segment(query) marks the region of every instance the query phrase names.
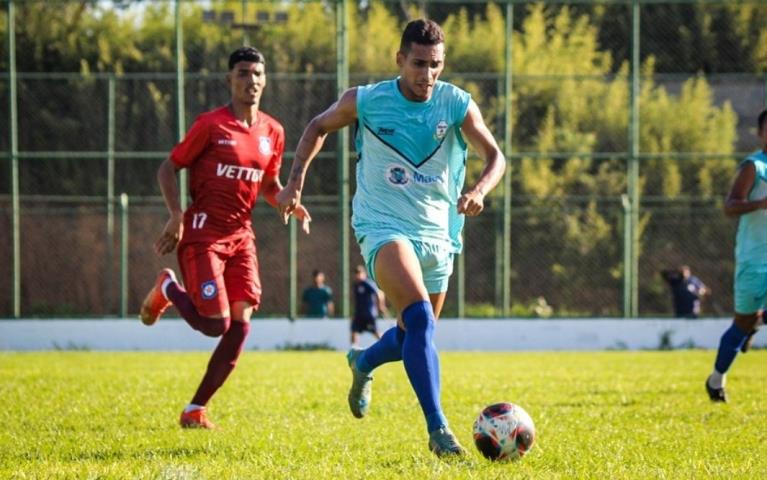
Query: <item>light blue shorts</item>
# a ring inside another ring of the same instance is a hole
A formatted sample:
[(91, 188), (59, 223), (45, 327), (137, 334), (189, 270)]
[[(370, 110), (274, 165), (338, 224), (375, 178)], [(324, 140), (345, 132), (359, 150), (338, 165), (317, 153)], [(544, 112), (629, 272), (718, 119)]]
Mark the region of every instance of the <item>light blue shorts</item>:
[(734, 285), (734, 292), (735, 312), (742, 314), (751, 314), (763, 309), (767, 298), (767, 268), (761, 265), (757, 266), (746, 264), (740, 264), (736, 266)]
[(416, 256), (419, 260), (426, 290), (430, 294), (446, 292), (448, 288), (449, 278), (453, 270), (454, 253), (442, 244), (413, 240), (399, 233), (376, 233), (361, 235), (357, 238), (370, 278), (377, 283), (375, 276), (375, 260), (378, 252), (382, 246), (396, 240), (402, 240), (407, 242), (411, 245)]

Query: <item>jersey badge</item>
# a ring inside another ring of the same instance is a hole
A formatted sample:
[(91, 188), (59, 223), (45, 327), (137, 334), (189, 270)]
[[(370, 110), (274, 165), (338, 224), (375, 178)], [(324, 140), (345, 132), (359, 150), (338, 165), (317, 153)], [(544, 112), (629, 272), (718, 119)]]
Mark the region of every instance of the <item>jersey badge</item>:
[(272, 151), (271, 138), (264, 136), (259, 136), (259, 152), (264, 155), (271, 155)]
[(214, 298), (217, 294), (217, 288), (216, 284), (214, 280), (210, 280), (202, 283), (201, 288), (202, 299), (208, 300)]
[(406, 185), (409, 181), (408, 172), (402, 167), (397, 165), (393, 165), (388, 168), (386, 177), (387, 181), (393, 185), (402, 187)]
[(448, 129), (448, 125), (446, 121), (442, 120), (437, 124), (435, 131), (435, 137), (436, 139), (440, 139), (444, 138), (446, 134)]

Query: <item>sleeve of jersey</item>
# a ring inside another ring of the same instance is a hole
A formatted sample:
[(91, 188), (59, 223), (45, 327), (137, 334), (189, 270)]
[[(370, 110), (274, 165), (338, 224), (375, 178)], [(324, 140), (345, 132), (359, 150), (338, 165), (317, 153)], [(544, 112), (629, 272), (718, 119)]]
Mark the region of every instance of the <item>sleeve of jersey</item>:
[(356, 103), (357, 117), (361, 129), (364, 122), (365, 110), (367, 99), (367, 93), (372, 86), (366, 85), (368, 86), (358, 86), (356, 89)]
[(281, 126), (276, 132), (274, 140), (274, 145), (272, 157), (265, 173), (267, 176), (278, 176), (280, 171), (285, 145), (285, 135), (284, 130)]
[(198, 117), (192, 125), (182, 141), (173, 148), (170, 154), (170, 159), (177, 167), (182, 168), (190, 166), (202, 154), (209, 144), (209, 129), (207, 123), (202, 117)]
[(753, 163), (755, 167), (758, 178), (763, 180), (767, 180), (767, 163), (761, 161), (757, 161), (754, 159), (749, 158)]
[(454, 101), (453, 104), (453, 110), (455, 115), (454, 119), (454, 123), (459, 126), (462, 125), (466, 117), (471, 100), (471, 94), (457, 87), (454, 87), (453, 96)]

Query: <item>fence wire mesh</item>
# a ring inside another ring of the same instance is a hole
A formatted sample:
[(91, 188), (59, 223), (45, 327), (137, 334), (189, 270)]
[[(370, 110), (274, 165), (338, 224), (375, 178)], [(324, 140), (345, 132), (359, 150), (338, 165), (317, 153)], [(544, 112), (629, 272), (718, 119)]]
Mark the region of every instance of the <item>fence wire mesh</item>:
[[(508, 9), (505, 3), (364, 1), (348, 3), (349, 77), (352, 86), (397, 76), (395, 57), (402, 25), (421, 14), (441, 22), (446, 33), (447, 59), (443, 78), (469, 91), (501, 145), (510, 113), (511, 237), (504, 237), (503, 191), (494, 191), (482, 216), (467, 221), (464, 253), (450, 282), (445, 316), (619, 316), (624, 315), (626, 211), (621, 197), (628, 191), (633, 134), (639, 160), (638, 311), (641, 316), (670, 315), (672, 301), (658, 271), (686, 263), (714, 292), (704, 303), (704, 314), (727, 315), (732, 309), (733, 242), (736, 223), (722, 215), (722, 203), (739, 160), (756, 148), (755, 117), (767, 104), (767, 8), (764, 2), (639, 2), (638, 123), (631, 123), (632, 3), (627, 1), (575, 2), (516, 2)], [(198, 114), (227, 102), (226, 61), (231, 50), (243, 43), (256, 45), (266, 55), (268, 82), (260, 108), (284, 123), (287, 141), (283, 180), (304, 125), (337, 98), (337, 2), (203, 1), (15, 1), (13, 18), (16, 70), (10, 71), (8, 7), (0, 13), (0, 227), (0, 317), (13, 317), (13, 255), (20, 259), (22, 316), (99, 316), (135, 314), (159, 267), (178, 267), (174, 256), (157, 258), (150, 249), (167, 218), (155, 177), (157, 166)], [(313, 165), (304, 195), (314, 218), (311, 236), (297, 235), (297, 296), (310, 283), (312, 269), (324, 270), (338, 305), (345, 274), (339, 248), (345, 220), (339, 212), (337, 138), (330, 135), (323, 152)], [(290, 306), (290, 237), (273, 210), (262, 204), (253, 212), (264, 295), (260, 316), (287, 316)], [(505, 23), (512, 12), (511, 111), (505, 109)], [(504, 246), (510, 246), (510, 312), (502, 312)], [(20, 251), (13, 249), (13, 195), (20, 199)], [(181, 38), (183, 93), (178, 96), (176, 41)], [(482, 162), (473, 153), (468, 165), (469, 181), (477, 177)], [(17, 117), (11, 115), (10, 79), (15, 75)], [(348, 265), (363, 261), (352, 237)], [(18, 191), (13, 190), (13, 163), (18, 163)], [(19, 152), (14, 160), (10, 150), (14, 132)], [(128, 209), (120, 207), (119, 193), (128, 194)], [(354, 160), (349, 181), (354, 192)]]

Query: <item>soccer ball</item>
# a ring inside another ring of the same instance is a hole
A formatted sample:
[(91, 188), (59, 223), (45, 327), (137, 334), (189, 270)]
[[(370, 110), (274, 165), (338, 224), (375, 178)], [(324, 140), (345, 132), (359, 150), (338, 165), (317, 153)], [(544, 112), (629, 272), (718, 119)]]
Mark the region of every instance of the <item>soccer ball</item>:
[(484, 408), (474, 423), (473, 428), (473, 435), (475, 444), (478, 449), (486, 458), (497, 461), (517, 460), (526, 454), (533, 446), (535, 439), (535, 427), (533, 421), (526, 411), (519, 406), (511, 403), (497, 403)]

